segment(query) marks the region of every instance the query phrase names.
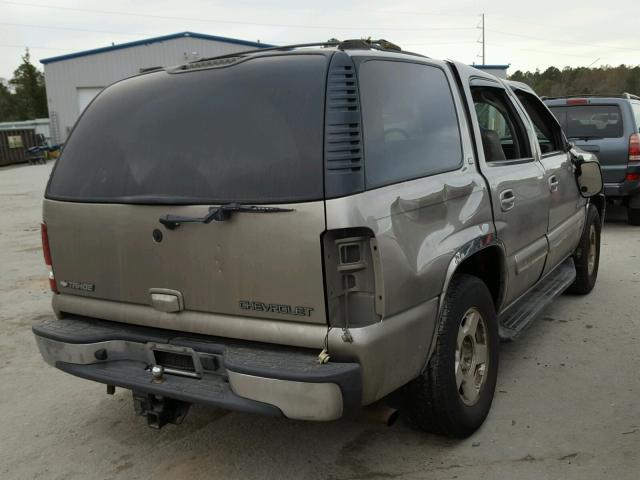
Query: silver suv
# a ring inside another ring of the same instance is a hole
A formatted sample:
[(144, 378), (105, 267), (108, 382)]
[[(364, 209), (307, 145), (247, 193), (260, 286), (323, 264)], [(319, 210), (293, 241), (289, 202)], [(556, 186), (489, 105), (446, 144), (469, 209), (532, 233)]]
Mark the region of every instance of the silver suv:
[(96, 97), (76, 125), (51, 176), (44, 200), (42, 234), (56, 317), (32, 328), (45, 361), (72, 375), (133, 391), (135, 409), (153, 426), (180, 422), (192, 403), (306, 420), (333, 420), (371, 405), (387, 422), (394, 418), (389, 402), (425, 430), (462, 438), (480, 427), (490, 409), (497, 377), (499, 339), (513, 339), (550, 300), (566, 289), (585, 294), (593, 288), (598, 270), (600, 231), (604, 208), (599, 165), (589, 154), (571, 149), (553, 115), (527, 86), (503, 81), (464, 65), (405, 53), (389, 42), (349, 41), (342, 43), (283, 47), (225, 56), (144, 74), (113, 84)]

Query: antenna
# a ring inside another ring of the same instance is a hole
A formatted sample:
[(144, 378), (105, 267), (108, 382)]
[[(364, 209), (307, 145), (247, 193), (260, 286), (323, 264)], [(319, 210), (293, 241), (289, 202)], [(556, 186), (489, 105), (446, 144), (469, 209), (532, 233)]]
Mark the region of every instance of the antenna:
[(481, 23), (476, 28), (480, 30), (481, 30), (481, 39), (477, 40), (477, 43), (481, 43), (482, 47), (481, 55), (476, 55), (476, 57), (481, 57), (482, 61), (482, 65), (486, 65), (485, 46), (486, 42), (485, 41), (485, 15), (483, 12), (481, 15)]
[(485, 52), (485, 15), (483, 12), (482, 17), (482, 59), (483, 65), (486, 65)]

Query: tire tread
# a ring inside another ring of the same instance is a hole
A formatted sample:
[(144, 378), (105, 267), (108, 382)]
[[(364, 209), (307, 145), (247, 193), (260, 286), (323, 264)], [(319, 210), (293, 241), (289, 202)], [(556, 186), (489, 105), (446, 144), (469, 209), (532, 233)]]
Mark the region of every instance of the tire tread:
[[(584, 229), (577, 248), (573, 256), (576, 269), (576, 278), (572, 284), (567, 288), (566, 292), (571, 294), (584, 295), (589, 293), (593, 288), (597, 278), (600, 251), (601, 226), (599, 213), (594, 205), (590, 205), (588, 211)], [(584, 254), (589, 249), (589, 232), (591, 224), (595, 224), (598, 244), (598, 250), (595, 269), (591, 277), (588, 272), (588, 256)]]
[[(477, 277), (467, 274), (454, 275), (449, 285), (447, 296), (444, 303), (441, 318), (436, 333), (437, 337), (434, 351), (423, 374), (408, 385), (408, 390), (405, 394), (409, 404), (409, 421), (424, 431), (451, 437), (462, 438), (467, 437), (477, 429), (480, 425), (463, 425), (456, 417), (454, 409), (450, 408), (451, 402), (458, 401), (457, 391), (453, 399), (447, 390), (442, 377), (443, 371), (451, 353), (444, 342), (452, 334), (457, 336), (459, 319), (452, 319), (453, 311), (457, 305), (466, 303), (464, 296), (471, 291), (481, 291), (486, 302), (491, 305), (491, 313), (494, 318), (485, 318), (485, 322), (494, 322), (493, 348), (497, 348), (497, 326), (492, 298), (488, 289), (484, 282)], [(496, 383), (494, 378), (493, 385), (486, 384), (484, 388), (491, 387), (491, 397)], [(482, 422), (486, 416), (486, 412), (482, 417)], [(494, 360), (497, 364), (497, 355)]]

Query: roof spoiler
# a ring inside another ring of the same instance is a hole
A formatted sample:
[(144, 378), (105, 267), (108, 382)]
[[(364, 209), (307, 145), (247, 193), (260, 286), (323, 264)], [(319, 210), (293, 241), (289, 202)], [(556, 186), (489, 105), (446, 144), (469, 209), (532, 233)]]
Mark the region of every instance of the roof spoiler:
[(543, 100), (554, 100), (558, 99), (579, 98), (622, 98), (629, 99), (640, 100), (640, 97), (636, 95), (625, 92), (621, 94), (584, 94), (574, 95), (554, 96), (550, 97), (546, 96), (539, 97)]

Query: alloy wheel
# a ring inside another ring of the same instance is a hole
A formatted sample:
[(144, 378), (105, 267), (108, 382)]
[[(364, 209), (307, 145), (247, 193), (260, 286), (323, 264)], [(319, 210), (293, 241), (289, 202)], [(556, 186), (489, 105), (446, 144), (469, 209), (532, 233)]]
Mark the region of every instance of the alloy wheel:
[(480, 394), (488, 376), (489, 356), (488, 351), (489, 347), (486, 322), (480, 313), (476, 308), (470, 308), (464, 315), (459, 327), (455, 356), (455, 371), (456, 385), (461, 399), (465, 405), (471, 406), (478, 402)]

